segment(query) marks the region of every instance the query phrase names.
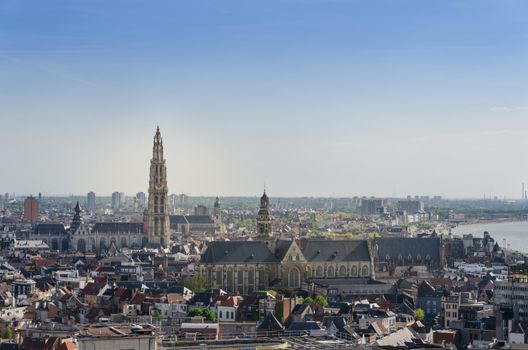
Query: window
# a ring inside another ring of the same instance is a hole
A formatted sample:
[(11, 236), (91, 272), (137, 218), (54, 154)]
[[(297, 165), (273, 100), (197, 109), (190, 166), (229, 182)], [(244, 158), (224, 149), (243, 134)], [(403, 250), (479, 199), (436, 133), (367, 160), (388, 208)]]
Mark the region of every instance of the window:
[(234, 281), (234, 273), (231, 267), (227, 272), (227, 283), (226, 288), (228, 292), (232, 292), (234, 289), (234, 285), (233, 287)]
[(326, 277), (335, 277), (335, 272), (333, 267), (331, 266), (329, 267), (328, 268), (327, 272), (328, 276)]
[(298, 269), (294, 267), (295, 268), (290, 269), (288, 273), (288, 286), (291, 288), (299, 288), (300, 286), (300, 273)]
[(260, 268), (258, 271), (258, 277), (257, 275), (258, 281), (258, 288), (261, 290), (266, 289), (266, 286), (267, 284), (265, 280), (265, 272), (263, 268)]
[(238, 288), (237, 288), (239, 293), (244, 293), (244, 271), (240, 270), (238, 272), (237, 283), (238, 281)]
[(358, 270), (357, 266), (353, 266), (351, 270), (351, 275), (353, 276), (357, 276), (358, 274)]
[(345, 266), (341, 266), (339, 270), (339, 276), (341, 277), (345, 277), (347, 274), (347, 270)]
[(368, 276), (369, 274), (369, 270), (367, 266), (363, 266), (362, 271), (362, 276)]
[(218, 270), (217, 272), (216, 270), (216, 284), (221, 288), (223, 288), (223, 274), (222, 270)]
[(316, 277), (323, 277), (323, 268), (320, 266), (319, 265), (316, 269)]
[(254, 291), (255, 285), (255, 272), (253, 268), (250, 268), (248, 272), (248, 293), (252, 293)]

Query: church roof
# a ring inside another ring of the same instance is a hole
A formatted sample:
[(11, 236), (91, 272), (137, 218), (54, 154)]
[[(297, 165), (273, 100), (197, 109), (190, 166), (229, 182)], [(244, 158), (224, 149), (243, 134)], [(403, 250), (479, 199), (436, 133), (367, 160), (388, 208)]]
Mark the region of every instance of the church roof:
[(35, 227), (34, 232), (35, 234), (40, 235), (67, 235), (67, 231), (62, 223), (40, 223)]
[(384, 260), (388, 255), (392, 259), (397, 259), (401, 255), (404, 259), (408, 257), (409, 253), (415, 259), (419, 253), (424, 261), (428, 254), (432, 260), (436, 261), (440, 260), (440, 238), (426, 238), (404, 237), (384, 237), (375, 239), (375, 243), (378, 247), (378, 256)]
[(293, 241), (291, 240), (278, 240), (276, 244), (275, 255), (276, 259), (283, 260), (290, 247), (293, 243)]
[(210, 216), (206, 215), (169, 215), (170, 225), (172, 229), (176, 229), (178, 224), (214, 224), (214, 222), (211, 218)]
[(268, 312), (268, 313), (264, 319), (261, 323), (257, 328), (257, 331), (280, 331), (284, 330), (284, 326), (280, 323), (272, 312)]
[(301, 242), (301, 250), (307, 261), (366, 261), (370, 261), (370, 253), (367, 241), (365, 240), (306, 240)]
[(202, 254), (201, 263), (207, 263), (225, 264), (228, 263), (275, 263), (277, 260), (264, 241), (216, 241), (208, 243), (206, 251)]
[(143, 223), (139, 222), (102, 222), (95, 224), (92, 230), (93, 232), (104, 233), (128, 232), (133, 233), (143, 233), (143, 227), (144, 229)]

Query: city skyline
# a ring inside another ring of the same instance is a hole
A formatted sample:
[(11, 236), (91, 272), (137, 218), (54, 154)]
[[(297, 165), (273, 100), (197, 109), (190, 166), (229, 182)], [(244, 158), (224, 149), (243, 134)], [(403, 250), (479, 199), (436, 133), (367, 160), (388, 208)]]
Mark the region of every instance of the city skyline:
[(399, 196), (418, 193), (455, 198), (481, 198), (485, 195), (520, 199), (520, 183), (528, 181), (528, 164), (522, 161), (528, 138), (525, 58), (528, 53), (526, 3), (515, 1), (447, 1), (426, 5), (419, 1), (313, 1), (254, 3), (201, 1), (186, 3), (136, 1), (132, 7), (122, 2), (56, 2), (54, 6), (36, 1), (5, 1), (0, 4), (0, 91), (3, 158), (9, 170), (0, 172), (0, 191), (13, 193), (75, 194), (147, 191), (150, 132), (159, 122), (166, 139), (169, 192), (196, 195), (257, 196), (265, 182), (273, 197), (297, 196)]

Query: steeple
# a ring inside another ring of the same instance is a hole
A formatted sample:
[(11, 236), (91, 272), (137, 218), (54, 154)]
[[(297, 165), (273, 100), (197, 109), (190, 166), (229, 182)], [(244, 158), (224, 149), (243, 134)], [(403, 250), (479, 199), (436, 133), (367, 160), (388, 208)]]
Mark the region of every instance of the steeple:
[(70, 226), (70, 232), (71, 234), (75, 234), (75, 233), (82, 224), (83, 222), (81, 214), (82, 210), (78, 201), (74, 209), (75, 213), (73, 217), (72, 222)]
[(169, 216), (168, 195), (166, 162), (163, 155), (163, 142), (159, 128), (158, 125), (154, 136), (153, 147), (153, 156), (150, 165), (149, 190), (147, 217), (147, 223), (146, 227), (149, 235), (149, 243), (160, 244), (165, 247), (170, 247), (170, 227)]
[(154, 136), (153, 153), (153, 160), (163, 160), (163, 139), (162, 139), (159, 127), (158, 125)]
[(269, 205), (269, 199), (266, 193), (265, 189), (264, 188), (264, 192), (262, 196), (261, 197), (260, 201), (261, 205), (261, 209), (268, 209)]
[(265, 189), (264, 192), (260, 199), (260, 208), (257, 215), (257, 234), (260, 239), (269, 239), (272, 235), (272, 220), (271, 215), (269, 209), (269, 199), (267, 195)]

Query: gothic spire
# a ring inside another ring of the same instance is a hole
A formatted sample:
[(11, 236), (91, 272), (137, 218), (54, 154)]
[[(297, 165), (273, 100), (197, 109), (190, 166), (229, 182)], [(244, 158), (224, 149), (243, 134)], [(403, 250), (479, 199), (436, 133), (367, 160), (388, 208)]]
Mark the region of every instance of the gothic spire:
[(72, 222), (70, 226), (70, 233), (73, 234), (75, 233), (82, 224), (83, 222), (81, 214), (82, 210), (78, 201), (74, 209), (75, 213), (73, 217)]
[(264, 188), (264, 192), (260, 200), (261, 206), (261, 208), (263, 208), (267, 209), (269, 205), (269, 199), (266, 193), (265, 189)]

